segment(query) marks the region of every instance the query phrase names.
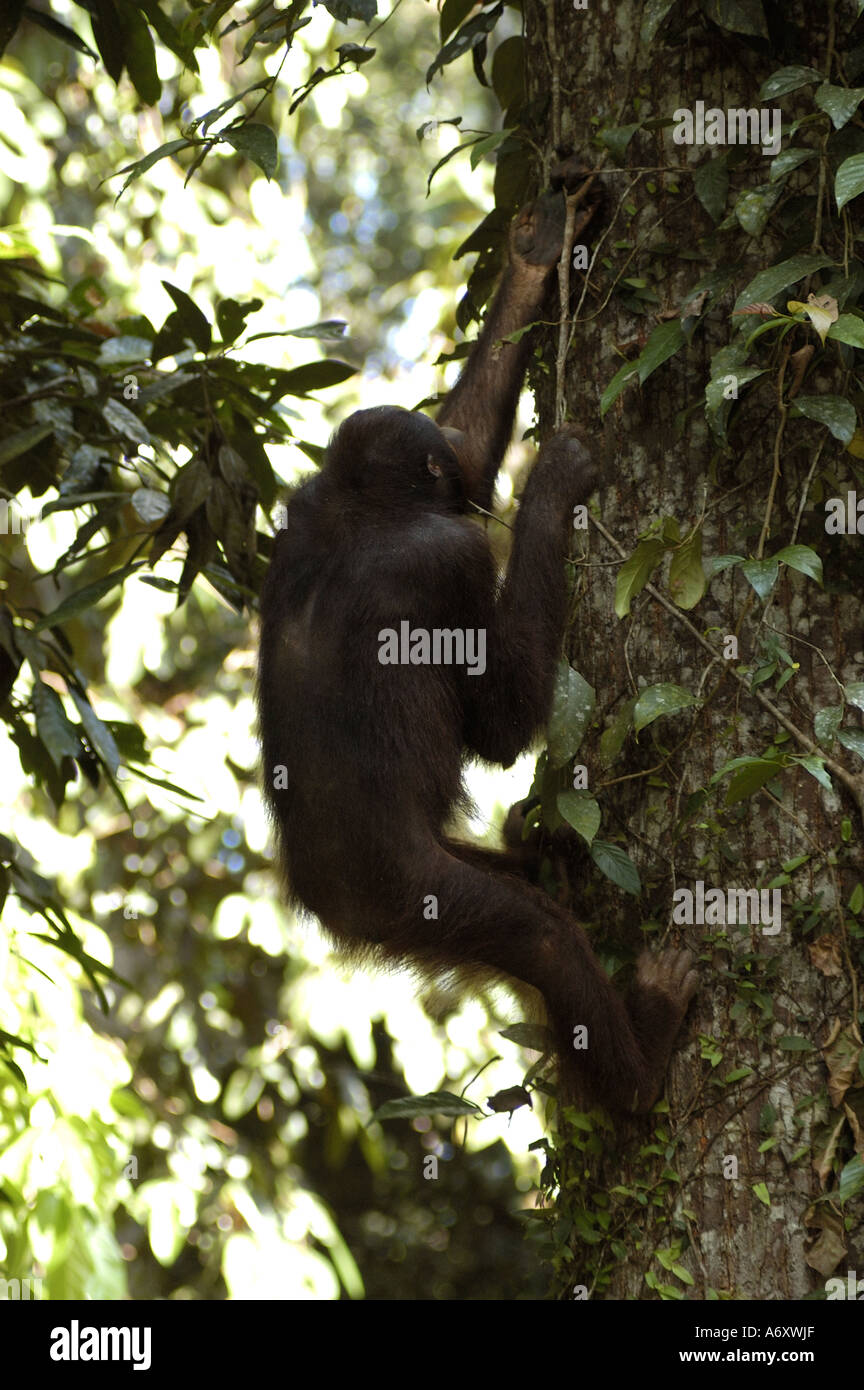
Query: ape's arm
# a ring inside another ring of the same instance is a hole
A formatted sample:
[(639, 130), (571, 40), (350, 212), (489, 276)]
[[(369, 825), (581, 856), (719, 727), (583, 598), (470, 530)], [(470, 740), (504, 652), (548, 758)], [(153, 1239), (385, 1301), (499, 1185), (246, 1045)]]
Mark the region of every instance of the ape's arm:
[[(512, 432), (513, 422), (530, 350), (528, 334), (515, 343), (502, 341), (538, 319), (546, 297), (549, 278), (561, 256), (567, 211), (563, 191), (545, 195), (519, 212), (510, 229), (509, 261), (481, 333), (456, 384), (437, 417), (438, 426), (459, 430), (465, 437), (456, 444), (466, 497), (487, 510), (490, 506), (497, 473)], [(556, 168), (554, 182), (568, 189), (576, 188), (586, 175), (578, 161), (571, 158)], [(592, 218), (596, 203), (579, 214), (573, 233), (578, 235)]]
[[(537, 319), (546, 294), (547, 279), (560, 254), (564, 198), (560, 193), (540, 200), (520, 213), (511, 231), (511, 256), (480, 335), (457, 382), (436, 419), (439, 426), (458, 429), (465, 437), (457, 446), (466, 497), (486, 509), (490, 508), (497, 472), (509, 442), (529, 354), (528, 334), (517, 343), (502, 341)], [(545, 232), (542, 241), (544, 260), (534, 265), (516, 253), (517, 233), (526, 242), (535, 230)]]
[(600, 472), (574, 426), (553, 436), (542, 448), (532, 470), (518, 512), (506, 578), (496, 603), (487, 638), (487, 666), (483, 678), (466, 681), (465, 744), (482, 758), (509, 766), (548, 719), (567, 612), (565, 561), (572, 539), (572, 505), (585, 501), (599, 482)]

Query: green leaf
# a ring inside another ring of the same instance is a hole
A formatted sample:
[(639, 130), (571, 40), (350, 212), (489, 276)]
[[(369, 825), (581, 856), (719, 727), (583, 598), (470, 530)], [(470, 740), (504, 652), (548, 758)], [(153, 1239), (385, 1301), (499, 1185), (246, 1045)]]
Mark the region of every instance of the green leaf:
[(139, 576), (140, 582), (148, 585), (162, 592), (176, 594), (178, 593), (178, 584), (176, 580), (171, 580), (158, 576)]
[(87, 699), (73, 684), (70, 691), (90, 743), (95, 752), (100, 756), (113, 775), (117, 772), (121, 760), (120, 753), (113, 735), (105, 723), (98, 717)]
[(798, 396), (792, 403), (793, 413), (799, 414), (826, 426), (834, 437), (844, 444), (848, 444), (854, 435), (857, 423), (855, 408), (850, 401), (836, 395), (821, 395), (817, 396)]
[(151, 340), (131, 335), (122, 335), (107, 339), (100, 344), (99, 353), (99, 361), (109, 369), (131, 363), (143, 363), (149, 360), (151, 349)]
[(345, 320), (327, 320), (286, 331), (286, 336), (296, 336), (300, 338), (306, 338), (332, 340), (343, 338), (348, 326)]
[(845, 685), (845, 693), (847, 700), (858, 708), (864, 711), (864, 682), (852, 682)]
[(811, 547), (803, 545), (791, 545), (783, 548), (774, 555), (773, 560), (781, 561), (791, 568), (808, 576), (821, 585), (822, 581), (822, 563), (820, 557)]
[(609, 127), (601, 128), (597, 133), (601, 142), (609, 151), (615, 163), (623, 163), (627, 148), (634, 134), (642, 128), (642, 122), (637, 122), (618, 127)]
[(641, 895), (641, 882), (637, 869), (626, 852), (616, 845), (605, 842), (594, 840), (590, 847), (591, 858), (601, 872), (624, 891), (634, 896)]
[(545, 1052), (551, 1049), (552, 1043), (551, 1031), (545, 1025), (520, 1022), (499, 1030), (500, 1036), (520, 1046), (539, 1052)]
[(747, 758), (733, 761), (742, 764), (736, 769), (728, 787), (726, 797), (726, 805), (733, 805), (752, 796), (783, 769), (783, 764), (776, 760), (756, 758)]
[(777, 1045), (782, 1051), (796, 1052), (813, 1051), (813, 1045), (809, 1039), (799, 1035), (785, 1035), (777, 1040)]
[(801, 66), (788, 66), (777, 70), (764, 81), (759, 92), (759, 101), (767, 102), (797, 90), (810, 83), (822, 83), (822, 74), (813, 67)]
[(53, 433), (53, 425), (44, 423), (31, 425), (5, 436), (0, 442), (0, 467), (26, 452), (44, 439)]
[(746, 557), (730, 553), (725, 555), (715, 556), (709, 558), (703, 562), (706, 574), (709, 580), (719, 573), (735, 565), (745, 562)]
[(441, 48), (426, 73), (426, 84), (431, 83), (435, 73), (481, 43), (494, 28), (503, 13), (504, 5), (502, 0), (492, 8), (484, 10), (462, 26), (454, 37)]
[(678, 549), (673, 551), (669, 574), (669, 592), (676, 605), (685, 610), (693, 609), (705, 593), (707, 582), (702, 563), (702, 529), (698, 526), (689, 539)]
[(247, 1114), (258, 1102), (265, 1086), (265, 1079), (258, 1071), (238, 1068), (230, 1077), (221, 1097), (221, 1107), (227, 1119), (234, 1121)]
[(628, 699), (613, 717), (611, 722), (601, 735), (599, 746), (601, 761), (604, 766), (608, 766), (613, 762), (620, 752), (627, 734), (633, 728), (633, 711), (635, 707), (635, 699)]
[(96, 61), (99, 55), (73, 30), (52, 16), (44, 13), (37, 9), (32, 5), (27, 5), (25, 10), (27, 18), (33, 23), (41, 27), (47, 32), (69, 46)]
[(258, 298), (240, 302), (230, 297), (217, 302), (215, 313), (217, 326), (223, 343), (233, 343), (245, 329), (247, 317), (263, 308), (263, 301)]
[(151, 775), (142, 768), (129, 766), (129, 771), (135, 776), (151, 785), (202, 805), (206, 804), (203, 798), (183, 787), (164, 779)]
[(102, 408), (102, 415), (110, 427), (116, 432), (125, 436), (140, 445), (150, 445), (150, 434), (137, 415), (122, 403), (109, 399)]
[(370, 61), (375, 55), (377, 49), (352, 42), (348, 42), (338, 46), (337, 51), (340, 63), (352, 62), (358, 67)]
[(270, 85), (268, 81), (262, 81), (253, 84), (236, 93), (200, 115), (196, 116), (187, 123), (187, 130), (191, 132), (200, 130), (203, 134), (207, 134), (210, 128), (235, 105), (254, 94), (270, 90)]
[(0, 1061), (21, 1085), (26, 1088), (27, 1084), (26, 1076), (18, 1064), (12, 1058), (4, 1054), (0, 1056)]
[(638, 363), (628, 361), (623, 364), (614, 375), (606, 387), (602, 395), (600, 408), (601, 418), (606, 414), (622, 392), (627, 382), (638, 374)]
[(95, 43), (109, 76), (116, 84), (122, 75), (125, 59), (123, 41), (123, 29), (114, 6), (105, 4), (103, 0), (102, 8), (90, 7), (91, 23)]
[(634, 714), (634, 726), (637, 734), (659, 717), (673, 715), (686, 708), (697, 705), (701, 702), (683, 687), (669, 683), (661, 683), (646, 688), (640, 694), (636, 702)]
[(145, 105), (155, 106), (161, 97), (161, 83), (158, 75), (154, 45), (146, 20), (139, 9), (128, 0), (114, 0), (123, 33), (123, 44), (126, 69), (138, 95)]
[(61, 699), (55, 690), (47, 685), (40, 678), (34, 682), (32, 697), (38, 732), (58, 771), (65, 756), (78, 757), (83, 751), (81, 741), (66, 714)]
[(864, 349), (864, 321), (854, 314), (849, 313), (839, 315), (837, 320), (830, 326), (827, 337), (842, 342), (850, 346)]
[(600, 827), (602, 817), (600, 808), (596, 800), (589, 792), (570, 789), (558, 793), (556, 803), (559, 813), (568, 824), (579, 833), (589, 846)]
[[(706, 409), (712, 428), (721, 438), (725, 438), (726, 418), (744, 386), (764, 374), (763, 369), (736, 364), (732, 365), (729, 360), (730, 354), (724, 358), (724, 353), (716, 354), (712, 362), (712, 376), (705, 389)], [(731, 386), (737, 394), (727, 398), (727, 391)]]
[(579, 673), (572, 668), (567, 661), (561, 661), (557, 668), (552, 710), (548, 727), (548, 745), (550, 762), (553, 768), (561, 768), (579, 748), (596, 706), (595, 692)]
[(91, 608), (108, 593), (123, 582), (126, 578), (140, 568), (143, 562), (138, 561), (107, 575), (95, 582), (85, 586), (69, 595), (57, 608), (41, 617), (33, 626), (32, 630), (36, 632), (53, 627)]
[(274, 175), (278, 165), (278, 146), (274, 131), (264, 123), (250, 121), (241, 126), (220, 132), (222, 141), (227, 142), (240, 153), (260, 167), (269, 181)]
[[(39, 253), (32, 238), (19, 223), (0, 228), (0, 259), (14, 259), (22, 257), (38, 258)], [(66, 321), (62, 314), (37, 300), (32, 300), (27, 296), (15, 295), (15, 301), (23, 307), (31, 307), (35, 313), (47, 318), (54, 317)]]
[(864, 96), (864, 88), (847, 88), (823, 82), (815, 92), (815, 103), (818, 108), (826, 112), (831, 119), (836, 130), (846, 125), (855, 114)]
[(336, 359), (322, 359), (281, 373), (279, 379), (279, 394), (274, 400), (285, 394), (303, 396), (309, 392), (334, 386), (356, 374), (356, 368)]
[(630, 613), (632, 601), (645, 587), (654, 571), (660, 563), (668, 547), (661, 539), (649, 538), (639, 542), (635, 550), (624, 563), (618, 573), (615, 596), (615, 611), (617, 616), (622, 619)]
[(116, 195), (115, 202), (120, 197), (129, 185), (147, 171), (161, 159), (172, 156), (182, 149), (192, 148), (195, 142), (188, 139), (182, 138), (165, 143), (138, 160), (121, 168), (108, 177), (117, 177), (128, 172), (129, 176), (125, 181)]
[(321, 0), (322, 6), (339, 22), (346, 23), (350, 20), (358, 20), (368, 25), (377, 16), (377, 0)]
[(843, 161), (838, 168), (835, 178), (835, 196), (839, 212), (849, 202), (864, 191), (864, 154), (856, 154)]
[(440, 12), (439, 29), (440, 41), (443, 46), (451, 34), (459, 27), (476, 4), (476, 0), (445, 0)]
[(855, 753), (864, 760), (864, 731), (853, 729), (843, 729), (838, 732), (837, 737), (842, 746)]
[(728, 152), (703, 161), (693, 173), (693, 188), (700, 203), (714, 222), (718, 222), (722, 216), (727, 202), (729, 183)]
[(786, 874), (791, 874), (805, 863), (809, 861), (811, 855), (807, 854), (801, 854), (790, 859), (792, 860), (784, 861), (781, 866), (783, 870)]
[(211, 488), (211, 476), (207, 465), (201, 457), (194, 457), (178, 469), (170, 483), (170, 492), (174, 523), (183, 523), (205, 502)]
[(469, 161), (471, 168), (475, 169), (483, 156), (494, 151), (512, 135), (515, 128), (505, 128), (480, 139), (473, 144)]
[(655, 328), (640, 355), (637, 364), (640, 383), (644, 382), (655, 370), (684, 346), (685, 340), (681, 322), (677, 319), (672, 319)]
[(776, 185), (767, 184), (743, 190), (739, 195), (735, 204), (735, 215), (742, 229), (751, 237), (758, 237), (762, 235), (770, 214), (781, 195), (783, 189)]
[(783, 261), (760, 272), (753, 278), (738, 297), (735, 304), (736, 309), (745, 308), (748, 304), (767, 302), (774, 298), (789, 286), (827, 266), (830, 262), (825, 256), (800, 254)]
[(407, 1096), (386, 1102), (376, 1109), (373, 1117), (379, 1120), (394, 1118), (410, 1118), (425, 1117), (435, 1114), (455, 1116), (483, 1113), (479, 1106), (452, 1093), (441, 1091), (418, 1096)]
[(828, 791), (833, 791), (833, 785), (824, 765), (824, 760), (812, 755), (794, 759), (802, 766)]
[(651, 43), (664, 20), (677, 0), (646, 0), (642, 12), (642, 20), (640, 36), (641, 42), (647, 46)]
[(815, 157), (816, 151), (805, 148), (790, 148), (777, 155), (771, 162), (769, 170), (769, 179), (771, 183), (778, 182), (802, 164)]
[(184, 38), (174, 24), (162, 11), (158, 0), (137, 0), (138, 5), (145, 15), (163, 44), (180, 59), (183, 64), (193, 72), (197, 73), (199, 69), (193, 45)]
[(769, 596), (776, 582), (779, 572), (779, 566), (775, 558), (764, 560), (747, 560), (741, 564), (740, 569), (759, 597), (764, 600)]
[(174, 1263), (182, 1248), (190, 1225), (194, 1218), (195, 1204), (190, 1206), (188, 1188), (176, 1179), (160, 1179), (143, 1184), (138, 1190), (139, 1199), (144, 1202), (147, 1213), (148, 1240), (153, 1254), (158, 1262), (166, 1268)]
[(429, 173), (427, 180), (427, 196), (431, 188), (432, 183), (436, 174), (449, 162), (480, 141), (481, 137), (475, 136), (453, 147), (438, 160)]
[(190, 339), (201, 352), (206, 353), (210, 348), (212, 336), (211, 325), (203, 312), (185, 291), (164, 279), (161, 283), (176, 305), (176, 321), (184, 337)]
[[(200, 381), (198, 373), (177, 370), (163, 373), (152, 385), (139, 390), (137, 401), (139, 405), (143, 403), (148, 403), (161, 397), (170, 394), (193, 381)], [(160, 354), (164, 356), (168, 355), (167, 351)], [(152, 360), (157, 361), (155, 355)]]
[(841, 1169), (836, 1190), (833, 1196), (842, 1204), (864, 1191), (864, 1159), (856, 1155)]
[(702, 8), (707, 17), (721, 27), (730, 31), (767, 39), (769, 35), (765, 18), (762, 0), (702, 0)]
[(525, 45), (521, 35), (513, 35), (498, 45), (494, 54), (491, 71), (492, 86), (501, 108), (505, 112), (512, 106), (519, 104), (524, 100), (525, 90)]
[(825, 707), (815, 712), (813, 720), (814, 732), (817, 741), (828, 749), (837, 734), (843, 715), (843, 706), (839, 706)]
[(767, 1186), (764, 1182), (759, 1182), (753, 1185), (752, 1190), (754, 1194), (766, 1207), (770, 1208), (771, 1204), (770, 1195)]

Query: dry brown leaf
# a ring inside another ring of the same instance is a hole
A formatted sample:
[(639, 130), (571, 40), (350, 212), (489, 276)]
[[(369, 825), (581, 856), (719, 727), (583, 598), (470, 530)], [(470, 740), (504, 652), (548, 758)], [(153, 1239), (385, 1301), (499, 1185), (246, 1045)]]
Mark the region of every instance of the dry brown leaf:
[(843, 962), (839, 943), (836, 937), (830, 934), (824, 934), (808, 946), (811, 964), (825, 976), (830, 977), (840, 977), (843, 973)]

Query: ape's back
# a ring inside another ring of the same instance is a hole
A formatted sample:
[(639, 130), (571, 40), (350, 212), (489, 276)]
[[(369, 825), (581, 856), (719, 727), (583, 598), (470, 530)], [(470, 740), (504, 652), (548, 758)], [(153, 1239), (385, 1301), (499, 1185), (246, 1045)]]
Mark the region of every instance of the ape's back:
[(462, 519), (419, 510), (381, 520), (360, 502), (346, 498), (322, 475), (299, 489), (288, 504), (285, 528), (279, 533), (261, 599), (261, 631), (258, 697), (266, 792), (278, 826), (283, 862), (291, 892), (319, 914), (340, 897), (339, 887), (350, 886), (353, 895), (381, 884), (397, 849), (409, 839), (433, 836), (460, 795), (464, 681), (482, 682), (482, 676), (468, 677), (464, 667), (380, 663), (382, 630), (460, 628), (481, 616), (494, 595), (494, 574), (483, 535)]

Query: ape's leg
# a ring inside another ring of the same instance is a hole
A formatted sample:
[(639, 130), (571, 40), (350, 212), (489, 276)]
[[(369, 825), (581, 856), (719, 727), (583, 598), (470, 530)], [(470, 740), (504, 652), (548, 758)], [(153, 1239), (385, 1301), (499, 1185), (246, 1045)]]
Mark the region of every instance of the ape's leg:
[[(689, 951), (642, 956), (631, 996), (626, 1005), (593, 955), (585, 933), (574, 919), (532, 887), (493, 868), (494, 857), (489, 855), (486, 869), (453, 857), (443, 849), (415, 869), (420, 894), (437, 899), (437, 921), (421, 923), (418, 912), (385, 937), (386, 954), (413, 959), (425, 968), (480, 965), (534, 987), (544, 998), (560, 1061), (564, 1094), (575, 1091), (616, 1109), (643, 1111), (651, 1107), (660, 1092), (672, 1044), (697, 982)], [(588, 1030), (586, 1050), (574, 1049), (574, 1029), (581, 1024)], [(424, 945), (424, 927), (428, 932), (428, 945)]]

